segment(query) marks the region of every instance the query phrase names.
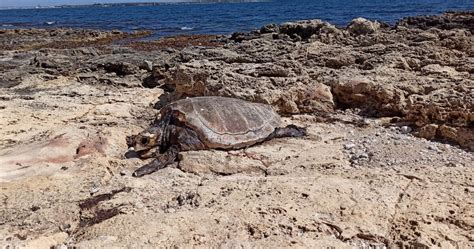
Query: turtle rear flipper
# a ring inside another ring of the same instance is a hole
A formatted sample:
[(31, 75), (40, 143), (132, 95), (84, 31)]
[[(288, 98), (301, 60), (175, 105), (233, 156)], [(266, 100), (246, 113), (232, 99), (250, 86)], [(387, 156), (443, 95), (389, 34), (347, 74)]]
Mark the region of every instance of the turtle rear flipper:
[(307, 129), (304, 127), (299, 127), (295, 125), (287, 125), (289, 126), (276, 128), (274, 132), (269, 136), (269, 139), (275, 138), (290, 137), (300, 137), (307, 136)]

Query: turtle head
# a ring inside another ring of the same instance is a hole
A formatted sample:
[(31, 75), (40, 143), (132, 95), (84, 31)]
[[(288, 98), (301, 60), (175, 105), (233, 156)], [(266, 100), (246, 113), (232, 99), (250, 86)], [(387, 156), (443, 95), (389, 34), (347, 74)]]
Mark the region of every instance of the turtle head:
[(150, 127), (136, 135), (129, 136), (128, 135), (126, 139), (128, 148), (132, 149), (136, 152), (142, 157), (149, 151), (152, 149), (160, 146), (161, 138), (161, 128), (157, 127)]

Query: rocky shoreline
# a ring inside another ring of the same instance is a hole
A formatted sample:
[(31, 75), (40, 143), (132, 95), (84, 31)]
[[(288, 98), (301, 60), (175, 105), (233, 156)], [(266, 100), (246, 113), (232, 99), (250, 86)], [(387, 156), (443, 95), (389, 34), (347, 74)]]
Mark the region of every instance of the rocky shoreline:
[[(2, 66), (3, 85), (13, 85), (27, 75), (45, 73), (47, 78), (59, 75), (75, 77), (82, 81), (104, 81), (108, 83), (149, 87), (164, 87), (174, 99), (188, 96), (217, 95), (237, 97), (274, 105), (283, 114), (315, 113), (329, 113), (337, 109), (359, 108), (361, 115), (369, 117), (396, 117), (397, 121), (412, 126), (419, 137), (455, 143), (474, 151), (474, 136), (471, 131), (474, 118), (473, 79), (474, 72), (472, 26), (472, 12), (447, 13), (438, 17), (411, 17), (403, 19), (393, 27), (361, 18), (355, 20), (345, 29), (339, 29), (328, 23), (317, 20), (265, 26), (254, 32), (233, 34), (230, 38), (214, 36), (187, 36), (166, 38), (150, 42), (124, 42), (123, 47), (104, 46), (118, 40), (143, 36), (149, 33), (141, 32), (132, 34), (81, 30), (3, 30), (1, 45), (9, 62)], [(96, 78), (104, 73), (116, 74), (119, 79)], [(12, 70), (16, 62), (30, 62), (20, 70)], [(36, 52), (18, 53), (23, 50)], [(120, 80), (128, 77), (134, 79)]]
[[(284, 246), (333, 245), (337, 247), (392, 246), (449, 247), (473, 245), (472, 165), (474, 146), (474, 12), (449, 12), (438, 16), (406, 17), (393, 26), (359, 17), (343, 29), (319, 19), (267, 25), (256, 31), (225, 36), (205, 35), (169, 37), (153, 41), (135, 40), (150, 34), (146, 32), (128, 33), (108, 31), (61, 29), (43, 30), (0, 30), (0, 180), (4, 208), (0, 212), (0, 245), (55, 246), (144, 246), (184, 245), (207, 246)], [(229, 96), (272, 105), (286, 120), (308, 126), (311, 135), (307, 140), (285, 139), (236, 152), (209, 151), (184, 153), (182, 161), (175, 166), (140, 180), (131, 177), (129, 173), (144, 162), (124, 159), (125, 137), (141, 129), (154, 119), (158, 109), (170, 101), (186, 97), (211, 95)], [(103, 195), (109, 196), (96, 202), (89, 199)], [(130, 235), (118, 229), (134, 229)]]

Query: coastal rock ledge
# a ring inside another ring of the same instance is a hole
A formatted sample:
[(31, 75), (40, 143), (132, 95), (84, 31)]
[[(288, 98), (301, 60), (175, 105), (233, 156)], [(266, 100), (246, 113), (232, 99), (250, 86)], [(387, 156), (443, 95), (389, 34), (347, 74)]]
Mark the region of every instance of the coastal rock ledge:
[[(0, 248), (55, 248), (230, 247), (261, 248), (294, 247), (376, 248), (467, 248), (473, 246), (474, 110), (474, 12), (450, 12), (436, 16), (407, 17), (393, 25), (357, 17), (345, 27), (338, 27), (322, 20), (305, 20), (279, 24), (269, 24), (255, 31), (228, 35), (190, 35), (141, 40), (148, 32), (127, 33), (119, 31), (64, 29), (0, 30)], [(281, 115), (284, 123), (306, 127), (309, 135), (303, 138), (279, 138), (244, 149), (231, 151), (213, 150), (180, 153), (179, 160), (169, 167), (141, 178), (132, 177), (131, 172), (150, 161), (126, 157), (126, 136), (137, 133), (154, 121), (163, 105), (181, 98), (209, 95), (228, 96), (272, 105)]]
[[(400, 123), (406, 123), (415, 129), (415, 134), (422, 137), (455, 143), (469, 150), (474, 150), (473, 128), (474, 114), (474, 58), (474, 38), (467, 23), (474, 23), (474, 15), (471, 11), (420, 18), (420, 28), (416, 24), (416, 18), (405, 18), (393, 26), (360, 18), (354, 19), (346, 29), (340, 29), (328, 23), (318, 20), (305, 21), (265, 26), (261, 29), (245, 34), (235, 34), (221, 46), (209, 48), (193, 47), (180, 51), (175, 60), (153, 69), (151, 80), (159, 81), (164, 88), (172, 92), (173, 98), (208, 95), (231, 96), (273, 105), (283, 114), (312, 113), (328, 113), (337, 109), (358, 108), (363, 117), (396, 117)], [(422, 134), (423, 127), (432, 125), (444, 127), (428, 136)], [(427, 27), (429, 18), (441, 24)]]

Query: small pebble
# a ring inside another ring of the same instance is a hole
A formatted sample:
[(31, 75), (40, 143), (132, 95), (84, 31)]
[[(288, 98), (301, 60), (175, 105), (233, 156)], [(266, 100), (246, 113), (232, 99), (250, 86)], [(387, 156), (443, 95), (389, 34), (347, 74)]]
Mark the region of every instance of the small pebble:
[(54, 249), (67, 249), (68, 247), (64, 244), (61, 244), (54, 246)]
[(148, 71), (152, 71), (153, 69), (153, 63), (151, 61), (145, 60), (144, 60), (140, 66), (141, 68), (146, 70)]
[(363, 124), (367, 126), (371, 124), (370, 120), (368, 119), (364, 119), (363, 122)]
[(101, 187), (95, 186), (93, 186), (89, 191), (91, 195), (93, 195), (98, 192), (99, 192), (100, 188)]
[(370, 158), (368, 157), (370, 156), (366, 153), (362, 153), (364, 154), (360, 154), (359, 157), (359, 158), (364, 159)]
[(404, 134), (410, 134), (408, 133), (412, 132), (412, 128), (408, 126), (402, 126), (400, 129), (401, 133)]
[(141, 209), (145, 207), (143, 203), (141, 202), (136, 202), (135, 205), (136, 208)]
[(440, 148), (441, 150), (446, 151), (450, 150), (451, 146), (448, 144), (443, 144)]
[(349, 150), (355, 147), (355, 144), (351, 143), (347, 144), (344, 144), (344, 148), (347, 150)]
[(64, 223), (60, 225), (59, 228), (60, 230), (64, 232), (68, 231), (71, 227), (71, 225), (66, 223)]
[(435, 145), (430, 145), (429, 144), (428, 149), (431, 150), (437, 151), (438, 149), (439, 148)]
[(454, 162), (450, 162), (445, 166), (450, 167), (462, 167), (462, 164), (459, 164)]

